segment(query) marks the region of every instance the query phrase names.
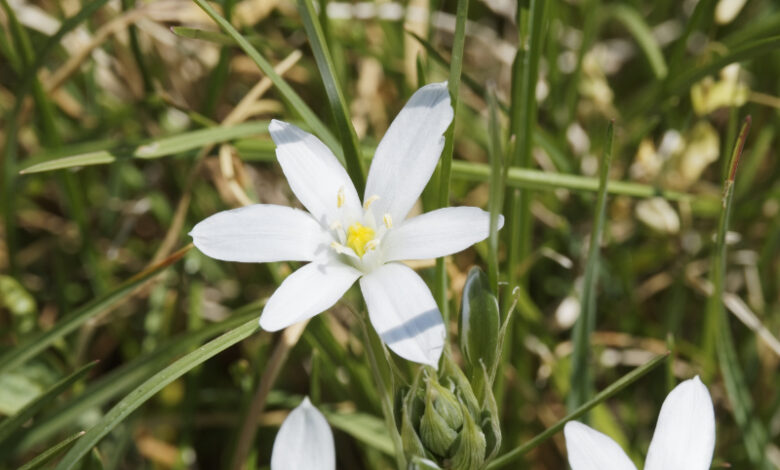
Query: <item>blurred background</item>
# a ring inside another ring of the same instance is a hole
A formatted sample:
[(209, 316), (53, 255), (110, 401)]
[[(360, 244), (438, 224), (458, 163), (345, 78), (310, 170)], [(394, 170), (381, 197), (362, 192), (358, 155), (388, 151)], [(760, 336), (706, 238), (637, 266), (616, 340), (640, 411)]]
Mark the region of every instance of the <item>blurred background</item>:
[[(584, 266), (593, 222), (598, 163), (604, 151), (607, 122), (616, 122), (610, 179), (630, 183), (611, 191), (603, 237), (592, 364), (598, 390), (668, 348), (674, 353), (666, 364), (594, 410), (591, 425), (615, 438), (638, 464), (643, 460), (663, 398), (676, 382), (700, 373), (715, 401), (718, 433), (714, 467), (754, 468), (757, 455), (780, 469), (780, 220), (779, 139), (780, 127), (780, 3), (768, 0), (549, 0), (543, 15), (529, 167), (543, 174), (580, 175), (590, 187), (510, 174), (507, 192), (530, 187), (529, 248), (518, 264), (507, 263), (505, 239), (499, 252), (502, 280), (513, 274), (523, 286), (496, 388), (506, 451), (526, 441), (565, 416), (570, 383), (571, 329), (580, 312)], [(256, 202), (299, 206), (279, 168), (266, 127), (272, 117), (305, 125), (251, 58), (191, 1), (0, 0), (0, 141), (2, 148), (0, 251), (0, 354), (48, 331), (94, 300), (114, 295), (123, 282), (187, 245), (192, 225), (218, 211)], [(260, 331), (163, 388), (101, 441), (87, 463), (105, 469), (234, 468), (236, 455), (248, 452), (248, 468), (267, 468), (275, 432), (289, 410), (306, 394), (322, 405), (335, 431), (339, 469), (392, 468), (391, 450), (354, 313), (362, 301), (355, 288), (329, 312), (314, 318), (281, 358), (278, 336)], [(84, 378), (42, 408), (10, 447), (0, 448), (0, 467), (15, 468), (67, 437), (96, 423), (110, 407), (145, 380), (205, 340), (260, 314), (262, 303), (296, 263), (243, 264), (214, 261), (193, 249), (148, 283), (135, 285), (20, 366), (0, 373), (0, 415), (13, 415), (82, 365), (100, 359)], [(447, 80), (455, 28), (455, 0), (411, 0), (407, 2), (322, 2), (319, 14), (360, 142), (368, 156), (409, 96), (423, 83)], [(488, 93), (495, 92), (505, 160), (515, 144), (509, 112), (531, 29), (527, 0), (470, 0), (459, 102), (456, 120), (451, 204), (486, 207), (489, 197)], [(336, 127), (296, 3), (284, 0), (229, 0), (213, 4), (332, 130)], [(736, 180), (723, 294), (743, 382), (741, 405), (733, 405), (705, 326), (710, 264), (721, 206), (722, 184), (739, 127), (748, 113), (753, 120)], [(487, 248), (482, 243), (446, 260), (453, 334), (462, 287), (471, 265), (486, 266)], [(530, 452), (516, 468), (561, 469), (567, 465), (562, 434)], [(432, 285), (433, 261), (412, 265)], [(271, 390), (258, 410), (257, 390), (262, 383)], [(417, 210), (427, 210), (435, 194), (425, 193)]]

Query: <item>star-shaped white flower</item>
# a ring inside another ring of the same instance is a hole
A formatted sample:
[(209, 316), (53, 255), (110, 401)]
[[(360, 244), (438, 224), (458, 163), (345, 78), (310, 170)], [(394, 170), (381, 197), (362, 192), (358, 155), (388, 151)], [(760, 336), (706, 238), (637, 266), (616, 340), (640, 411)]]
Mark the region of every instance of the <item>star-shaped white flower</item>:
[(294, 409), (283, 422), (274, 442), (271, 460), (271, 470), (289, 470), (298, 469), (321, 470), (335, 470), (336, 464), (334, 439), (330, 428), (325, 418), (319, 410), (311, 404), (307, 396), (299, 406)]
[(216, 214), (197, 224), (190, 234), (195, 245), (208, 256), (222, 260), (246, 262), (303, 261), (310, 262), (286, 278), (268, 301), (260, 319), (261, 328), (276, 331), (330, 309), (358, 278), (371, 322), (384, 343), (402, 358), (436, 367), (444, 345), (445, 329), (441, 315), (428, 287), (415, 272), (399, 261), (436, 258), (457, 252), (487, 237), (489, 233), (489, 213), (474, 207), (443, 208), (410, 219), (406, 217), (434, 171), (444, 144), (443, 134), (454, 117), (446, 83), (425, 85), (415, 93), (393, 122), (377, 148), (369, 171), (363, 203), (342, 165), (321, 141), (291, 124), (275, 120), (268, 127), (276, 146), (277, 158), (291, 188), (308, 212), (276, 205), (255, 205)]
[[(681, 383), (670, 392), (663, 404), (645, 462), (644, 470), (708, 470), (711, 465), (715, 441), (715, 423), (713, 405), (708, 391), (698, 376)], [(568, 422), (564, 429), (569, 462), (573, 470), (637, 470), (634, 465), (617, 443), (607, 436), (579, 422)]]

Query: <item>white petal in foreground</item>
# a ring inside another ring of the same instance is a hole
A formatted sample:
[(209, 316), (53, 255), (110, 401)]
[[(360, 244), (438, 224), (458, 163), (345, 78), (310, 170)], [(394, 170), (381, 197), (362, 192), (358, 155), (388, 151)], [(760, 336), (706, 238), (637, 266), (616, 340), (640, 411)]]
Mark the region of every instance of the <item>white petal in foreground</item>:
[[(361, 203), (353, 184), (346, 171), (330, 150), (319, 139), (291, 124), (276, 120), (272, 120), (269, 126), (269, 131), (276, 145), (277, 158), (292, 190), (300, 201), (319, 222), (326, 226), (339, 218), (342, 210), (347, 211), (354, 217), (361, 215)], [(339, 208), (341, 197), (343, 205)]]
[[(400, 260), (410, 260), (434, 258), (458, 252), (488, 237), (489, 233), (489, 213), (474, 207), (454, 207), (435, 210), (407, 220), (398, 227), (389, 231), (383, 240), (385, 259), (389, 261)], [(503, 225), (503, 216), (499, 216), (499, 230)]]
[(429, 289), (422, 279), (409, 267), (396, 263), (390, 263), (382, 266), (362, 278), (360, 284), (367, 306), (371, 323), (384, 343), (399, 356), (411, 361), (430, 365), (436, 368), (444, 345), (445, 331), (441, 315)]
[(380, 217), (388, 212), (396, 222), (403, 220), (421, 193), (431, 176), (436, 166), (444, 144), (443, 134), (452, 121), (453, 114), (446, 82), (427, 85), (419, 89), (410, 99), (392, 123), (378, 146), (369, 171), (364, 200), (375, 195), (379, 196), (373, 207), (374, 213)]
[(290, 470), (297, 469), (320, 470), (335, 470), (335, 449), (333, 436), (330, 428), (324, 416), (312, 405), (307, 397), (303, 402), (288, 415), (281, 427), (274, 442), (271, 460), (271, 470)]
[(711, 465), (715, 442), (715, 423), (713, 405), (708, 390), (697, 376), (681, 383), (670, 392), (662, 406), (646, 460), (645, 470), (708, 470)]
[(277, 331), (300, 321), (307, 319), (332, 307), (358, 278), (362, 273), (349, 266), (337, 263), (327, 263), (312, 262), (300, 268), (288, 276), (271, 296), (266, 305), (260, 318), (260, 326), (266, 331)]
[(306, 212), (282, 206), (258, 204), (236, 209), (220, 212), (209, 217), (197, 224), (190, 233), (197, 248), (209, 257), (228, 261), (251, 262), (295, 261), (309, 261), (314, 259), (319, 252), (326, 250), (325, 233), (319, 224)]
[(569, 463), (573, 470), (636, 470), (635, 466), (616, 442), (607, 436), (585, 425), (575, 421), (571, 421), (566, 424), (564, 431)]

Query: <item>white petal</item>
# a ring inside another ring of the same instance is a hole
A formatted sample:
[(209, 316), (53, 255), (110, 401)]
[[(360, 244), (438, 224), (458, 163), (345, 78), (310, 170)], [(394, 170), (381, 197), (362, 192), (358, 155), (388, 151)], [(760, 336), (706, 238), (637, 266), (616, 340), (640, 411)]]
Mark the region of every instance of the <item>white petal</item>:
[(662, 406), (646, 460), (645, 470), (705, 470), (710, 469), (715, 442), (715, 424), (713, 404), (708, 390), (697, 376), (681, 383), (670, 392)]
[[(332, 222), (340, 218), (341, 211), (348, 211), (353, 218), (361, 214), (361, 204), (353, 184), (344, 168), (329, 149), (319, 139), (291, 124), (273, 119), (269, 125), (269, 132), (277, 146), (276, 151), (277, 158), (292, 190), (300, 201), (319, 222), (326, 227)], [(340, 190), (344, 196), (344, 206), (339, 210), (338, 203)]]
[[(385, 259), (389, 261), (398, 260), (409, 260), (435, 258), (458, 252), (488, 237), (490, 214), (476, 207), (453, 207), (435, 210), (404, 221), (399, 227), (389, 230), (382, 240)], [(504, 218), (499, 216), (499, 229), (503, 226)]]
[(410, 267), (397, 263), (391, 263), (382, 266), (362, 278), (360, 284), (367, 306), (371, 323), (384, 343), (399, 356), (411, 361), (430, 365), (436, 368), (444, 345), (445, 331), (441, 315), (429, 289), (422, 279)]
[(276, 331), (303, 320), (307, 319), (332, 307), (358, 278), (362, 274), (357, 270), (349, 266), (334, 262), (325, 263), (313, 262), (302, 267), (287, 277), (272, 295), (268, 301), (260, 318), (260, 326), (267, 331)]
[(324, 416), (312, 405), (307, 398), (287, 416), (278, 432), (274, 442), (271, 460), (271, 470), (309, 469), (314, 470), (335, 470), (335, 447), (332, 432)]
[(379, 198), (372, 207), (380, 218), (386, 213), (390, 214), (394, 220), (399, 222), (403, 220), (426, 185), (436, 166), (444, 144), (443, 134), (452, 121), (453, 114), (446, 82), (427, 85), (419, 89), (410, 99), (395, 119), (378, 146), (369, 171), (364, 200), (376, 194)]
[(569, 463), (573, 470), (636, 470), (635, 466), (616, 442), (607, 436), (581, 423), (574, 421), (570, 421), (565, 426), (564, 431)]
[(282, 206), (258, 204), (217, 213), (198, 223), (189, 234), (193, 239), (194, 245), (207, 256), (228, 261), (253, 262), (291, 261), (309, 261), (328, 248), (325, 239), (326, 234), (318, 223), (306, 212)]

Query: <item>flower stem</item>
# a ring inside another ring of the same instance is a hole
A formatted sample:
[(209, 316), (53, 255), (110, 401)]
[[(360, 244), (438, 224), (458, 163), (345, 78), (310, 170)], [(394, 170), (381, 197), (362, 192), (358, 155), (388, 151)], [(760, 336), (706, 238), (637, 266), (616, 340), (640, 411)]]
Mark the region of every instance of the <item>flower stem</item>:
[[(403, 449), (401, 437), (396, 427), (393, 410), (393, 400), (391, 392), (391, 386), (383, 376), (377, 356), (377, 349), (381, 350), (382, 346), (377, 337), (371, 334), (371, 330), (367, 326), (367, 317), (366, 313), (362, 312), (357, 314), (360, 322), (365, 342), (365, 346), (369, 360), (369, 364), (377, 386), (380, 397), (381, 405), (385, 421), (395, 452), (396, 465), (399, 470), (406, 470), (407, 464)], [(383, 353), (382, 356), (386, 359), (384, 365), (387, 371), (390, 371), (390, 365)]]

